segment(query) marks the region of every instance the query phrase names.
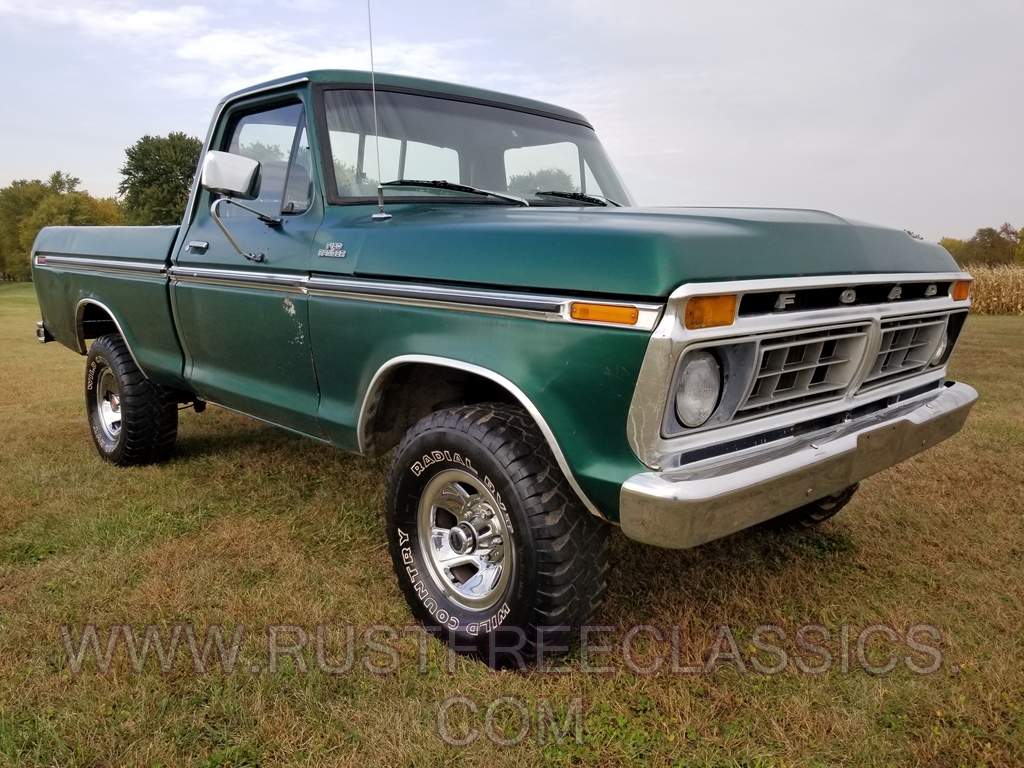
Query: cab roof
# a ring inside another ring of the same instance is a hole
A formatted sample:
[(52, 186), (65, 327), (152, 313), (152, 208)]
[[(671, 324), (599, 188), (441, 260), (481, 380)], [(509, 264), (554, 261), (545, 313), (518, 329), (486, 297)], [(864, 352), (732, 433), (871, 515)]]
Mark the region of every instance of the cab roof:
[[(384, 73), (375, 73), (375, 86), (389, 90), (397, 89), (453, 97), (457, 99), (515, 108), (523, 111), (536, 112), (591, 127), (590, 123), (579, 113), (554, 105), (526, 98), (473, 87), (420, 78)], [(221, 105), (250, 94), (304, 81), (314, 84), (352, 85), (364, 87), (371, 85), (371, 73), (357, 70), (328, 70), (324, 69), (298, 73), (253, 85), (230, 94), (221, 100)]]

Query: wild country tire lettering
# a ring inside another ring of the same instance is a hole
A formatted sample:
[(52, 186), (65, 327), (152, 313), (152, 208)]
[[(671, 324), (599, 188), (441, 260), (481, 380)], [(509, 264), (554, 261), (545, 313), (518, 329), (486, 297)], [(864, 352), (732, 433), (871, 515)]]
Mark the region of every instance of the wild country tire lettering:
[[(439, 608), (436, 600), (432, 597), (420, 578), (417, 569), (413, 567), (414, 559), (411, 547), (405, 546), (411, 537), (398, 527), (399, 544), (403, 562), (406, 567), (406, 571), (419, 599), (430, 614), (441, 624), (451, 630), (458, 630), (461, 624), (458, 618)], [(494, 615), (484, 621), (467, 624), (464, 631), (471, 636), (477, 636), (481, 630), (486, 634), (501, 625), (510, 612), (509, 606), (506, 602)]]

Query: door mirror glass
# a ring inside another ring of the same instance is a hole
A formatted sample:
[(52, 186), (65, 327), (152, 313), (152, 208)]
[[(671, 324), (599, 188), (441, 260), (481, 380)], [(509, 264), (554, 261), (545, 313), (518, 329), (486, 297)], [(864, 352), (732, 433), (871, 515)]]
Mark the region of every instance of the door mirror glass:
[(259, 162), (251, 158), (236, 154), (212, 150), (206, 153), (201, 175), (201, 184), (204, 189), (216, 194), (248, 200), (256, 199), (259, 195), (261, 176), (261, 166)]

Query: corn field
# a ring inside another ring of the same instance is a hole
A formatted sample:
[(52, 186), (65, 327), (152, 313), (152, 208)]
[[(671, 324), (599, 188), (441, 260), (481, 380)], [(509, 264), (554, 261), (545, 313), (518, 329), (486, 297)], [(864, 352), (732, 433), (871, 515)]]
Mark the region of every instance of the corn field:
[(963, 268), (975, 278), (971, 292), (971, 313), (985, 315), (1024, 315), (1024, 265), (1000, 265), (996, 266), (976, 265), (968, 265)]

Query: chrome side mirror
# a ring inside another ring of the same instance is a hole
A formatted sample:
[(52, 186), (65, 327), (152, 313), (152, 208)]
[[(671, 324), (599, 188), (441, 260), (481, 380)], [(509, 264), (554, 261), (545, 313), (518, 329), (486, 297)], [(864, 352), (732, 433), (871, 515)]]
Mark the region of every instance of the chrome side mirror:
[(240, 155), (212, 150), (206, 153), (201, 175), (201, 184), (203, 188), (216, 194), (248, 200), (257, 199), (260, 190), (261, 168), (259, 161)]
[(219, 196), (211, 205), (210, 212), (213, 219), (234, 249), (247, 260), (261, 263), (264, 259), (264, 253), (246, 253), (238, 245), (227, 230), (218, 214), (218, 207), (222, 204), (232, 204), (255, 215), (259, 220), (272, 227), (281, 226), (282, 218), (268, 216), (234, 199), (255, 200), (259, 195), (261, 179), (261, 167), (259, 162), (250, 158), (235, 154), (211, 150), (205, 156), (200, 179), (202, 188)]

